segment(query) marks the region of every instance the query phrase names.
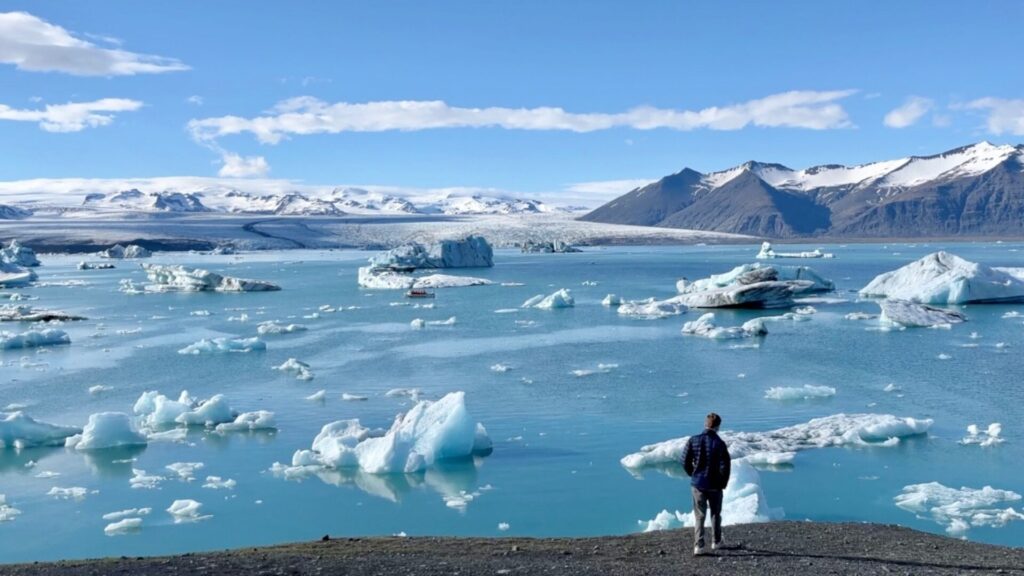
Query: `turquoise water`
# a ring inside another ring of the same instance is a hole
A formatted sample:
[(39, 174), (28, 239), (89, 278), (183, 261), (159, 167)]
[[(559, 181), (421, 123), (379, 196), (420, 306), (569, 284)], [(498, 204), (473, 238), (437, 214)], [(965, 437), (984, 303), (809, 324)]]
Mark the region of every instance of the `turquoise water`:
[[(599, 303), (608, 292), (630, 299), (672, 296), (676, 279), (705, 277), (751, 261), (757, 246), (594, 248), (580, 254), (526, 255), (499, 249), (494, 269), (464, 271), (497, 282), (491, 286), (439, 290), (434, 309), (412, 309), (400, 292), (359, 290), (355, 272), (369, 254), (361, 252), (275, 252), (240, 256), (160, 255), (152, 261), (200, 265), (232, 275), (274, 281), (285, 289), (270, 293), (125, 295), (117, 291), (120, 279), (144, 280), (143, 272), (127, 261), (114, 270), (76, 271), (74, 257), (43, 257), (41, 282), (84, 281), (80, 286), (44, 286), (19, 291), (39, 298), (33, 305), (85, 314), (90, 320), (65, 326), (73, 345), (39, 351), (0, 351), (0, 407), (15, 403), (38, 420), (80, 426), (96, 411), (129, 411), (142, 391), (158, 390), (172, 397), (185, 388), (196, 398), (223, 392), (237, 410), (273, 410), (278, 432), (222, 435), (191, 431), (187, 443), (153, 443), (142, 450), (88, 455), (61, 448), (0, 451), (0, 494), (23, 513), (0, 526), (0, 562), (112, 555), (144, 555), (267, 544), (333, 535), (589, 535), (629, 533), (663, 509), (689, 510), (687, 481), (650, 470), (637, 479), (618, 460), (647, 444), (696, 432), (709, 409), (723, 414), (725, 429), (764, 431), (836, 413), (875, 413), (935, 419), (930, 434), (892, 446), (801, 451), (790, 468), (760, 473), (765, 499), (791, 519), (890, 522), (941, 533), (945, 526), (898, 508), (892, 501), (905, 485), (934, 481), (953, 487), (994, 487), (1024, 493), (1019, 463), (1024, 458), (1022, 364), (1024, 321), (1001, 316), (1024, 305), (966, 306), (970, 321), (951, 330), (872, 331), (873, 322), (844, 320), (849, 311), (878, 312), (873, 302), (857, 302), (855, 292), (874, 276), (941, 248), (993, 266), (1024, 266), (1022, 244), (823, 245), (836, 258), (803, 262), (835, 281), (842, 303), (814, 304), (818, 311), (808, 322), (774, 323), (758, 349), (680, 335), (679, 328), (700, 312), (662, 320), (625, 319)], [(371, 427), (385, 427), (412, 403), (383, 394), (398, 387), (420, 387), (427, 399), (464, 389), (470, 414), (486, 426), (494, 443), (493, 455), (432, 470), (424, 476), (359, 477), (338, 473), (291, 482), (268, 472), (273, 462), (288, 462), (327, 422), (355, 417)], [(255, 336), (257, 323), (268, 319), (304, 324), (308, 332), (266, 337), (266, 352), (209, 356), (181, 356), (175, 351), (206, 336)], [(169, 477), (166, 464), (204, 462), (193, 483), (167, 479), (155, 490), (131, 489), (132, 467)], [(153, 507), (138, 533), (106, 537), (102, 514), (134, 507)], [(782, 402), (763, 398), (767, 387), (833, 385), (837, 395), (822, 400)], [(563, 287), (576, 296), (576, 308), (494, 313)], [(958, 445), (967, 425), (1002, 422), (1006, 443), (988, 448)], [(965, 536), (976, 541), (1023, 545), (1024, 521), (998, 528), (974, 527)], [(212, 519), (177, 525), (164, 509), (182, 497), (198, 500)], [(308, 383), (271, 369), (291, 356), (310, 364), (316, 378)], [(463, 510), (447, 506), (443, 496), (488, 487)], [(53, 487), (83, 486), (90, 492), (79, 502), (46, 495)], [(201, 488), (208, 474), (235, 479), (238, 487), (228, 491)], [(411, 330), (411, 319), (443, 320), (456, 315), (456, 326)], [(722, 310), (719, 323), (732, 326), (763, 312)], [(303, 319), (324, 305), (359, 308)], [(619, 367), (585, 377), (571, 374), (604, 363)], [(321, 388), (328, 392), (322, 405), (303, 399)], [(342, 402), (342, 392), (369, 396), (366, 402)], [(86, 391), (96, 384), (114, 388), (96, 397)], [(497, 362), (512, 367), (507, 373), (490, 370)], [(190, 316), (193, 310), (210, 310), (212, 316)], [(245, 311), (249, 322), (229, 321)], [(39, 479), (41, 470), (61, 475)]]

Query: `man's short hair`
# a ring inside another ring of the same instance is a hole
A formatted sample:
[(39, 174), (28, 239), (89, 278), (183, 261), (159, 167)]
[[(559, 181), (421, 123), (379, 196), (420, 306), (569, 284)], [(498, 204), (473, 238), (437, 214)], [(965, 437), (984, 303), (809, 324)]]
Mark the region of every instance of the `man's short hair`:
[(710, 412), (706, 417), (705, 422), (705, 428), (714, 429), (718, 429), (721, 424), (721, 418), (718, 414), (714, 412)]

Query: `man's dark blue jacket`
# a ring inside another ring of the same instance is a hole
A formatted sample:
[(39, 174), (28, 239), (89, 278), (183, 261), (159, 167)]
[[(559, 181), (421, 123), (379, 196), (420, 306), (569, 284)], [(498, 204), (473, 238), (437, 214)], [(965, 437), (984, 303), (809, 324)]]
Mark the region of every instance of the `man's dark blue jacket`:
[(731, 467), (731, 459), (726, 445), (714, 429), (705, 429), (703, 433), (690, 437), (683, 458), (683, 465), (686, 472), (691, 478), (691, 485), (701, 490), (723, 490), (728, 483)]

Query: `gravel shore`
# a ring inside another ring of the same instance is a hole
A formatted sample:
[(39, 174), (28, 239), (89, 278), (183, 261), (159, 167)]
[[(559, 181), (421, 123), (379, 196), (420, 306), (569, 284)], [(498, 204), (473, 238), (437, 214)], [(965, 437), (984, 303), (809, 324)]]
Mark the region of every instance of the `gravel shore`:
[(0, 566), (0, 573), (11, 576), (146, 575), (214, 574), (223, 576), (332, 574), (345, 575), (503, 575), (556, 574), (562, 576), (591, 575), (742, 575), (851, 574), (1024, 574), (1024, 548), (1010, 548), (973, 543), (888, 525), (781, 522), (730, 527), (725, 531), (726, 547), (716, 553), (693, 558), (690, 530), (684, 530), (615, 537), (564, 539), (498, 538), (328, 538), (315, 542), (168, 557), (104, 559)]

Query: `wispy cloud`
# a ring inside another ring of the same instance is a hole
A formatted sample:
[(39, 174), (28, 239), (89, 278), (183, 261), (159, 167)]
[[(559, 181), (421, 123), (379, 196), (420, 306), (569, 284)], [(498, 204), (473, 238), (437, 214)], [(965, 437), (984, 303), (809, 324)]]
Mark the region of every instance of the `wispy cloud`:
[(197, 106), (202, 106), (204, 103), (204, 98), (199, 95), (191, 95), (185, 99), (186, 103), (191, 104)]
[[(48, 22), (27, 12), (0, 13), (0, 63), (12, 64), (21, 70), (40, 72), (60, 72), (83, 76), (111, 76), (169, 72), (187, 70), (188, 66), (176, 59), (136, 53), (117, 48), (105, 48), (78, 37), (62, 27)], [(103, 37), (108, 43), (113, 39)]]
[(280, 102), (265, 115), (255, 117), (227, 116), (191, 120), (188, 127), (196, 141), (209, 142), (228, 135), (251, 133), (262, 143), (274, 144), (290, 136), (350, 132), (414, 131), (447, 128), (499, 128), (511, 130), (530, 130), (588, 132), (626, 127), (639, 130), (664, 129), (687, 131), (702, 129), (721, 130), (739, 130), (749, 126), (798, 128), (818, 130), (851, 127), (848, 115), (839, 101), (853, 94), (852, 90), (833, 91), (791, 91), (736, 104), (692, 110), (668, 109), (643, 106), (619, 113), (572, 113), (558, 107), (514, 108), (499, 107), (473, 108), (453, 106), (441, 101), (382, 101), (362, 103), (337, 102), (330, 103), (311, 97), (298, 97)]
[(991, 97), (986, 97), (971, 101), (960, 107), (975, 110), (981, 110), (987, 112), (986, 126), (989, 132), (998, 135), (1006, 133), (1014, 135), (1024, 135), (1024, 99), (1003, 99)]
[(223, 151), (221, 160), (223, 164), (218, 173), (219, 176), (227, 178), (249, 178), (254, 177), (261, 178), (267, 176), (271, 168), (263, 156), (256, 156), (244, 157), (234, 153)]
[(109, 125), (114, 119), (116, 113), (134, 111), (144, 106), (141, 101), (119, 98), (106, 98), (89, 102), (71, 102), (64, 104), (48, 105), (40, 109), (17, 109), (0, 103), (0, 120), (30, 122), (38, 123), (40, 128), (49, 132), (77, 132), (88, 128)]
[(886, 114), (883, 120), (884, 125), (891, 128), (905, 128), (914, 124), (930, 111), (934, 108), (934, 102), (930, 99), (917, 96), (911, 96), (902, 105), (892, 110)]

